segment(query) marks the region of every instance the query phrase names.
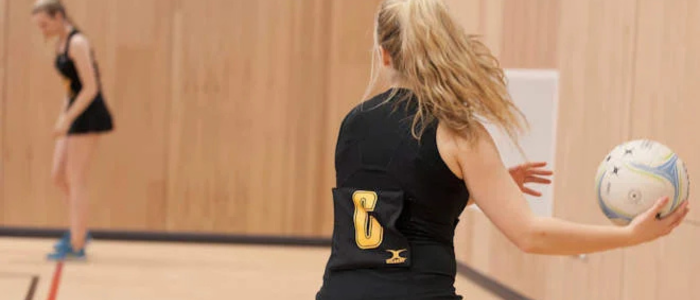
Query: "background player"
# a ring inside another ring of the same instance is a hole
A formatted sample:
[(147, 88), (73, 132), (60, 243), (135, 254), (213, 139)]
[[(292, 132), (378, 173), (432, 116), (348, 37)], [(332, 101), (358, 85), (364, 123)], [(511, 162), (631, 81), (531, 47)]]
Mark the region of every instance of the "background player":
[(87, 174), (100, 134), (109, 132), (113, 130), (112, 116), (102, 96), (99, 72), (88, 40), (75, 26), (68, 16), (62, 3), (57, 0), (39, 0), (35, 4), (32, 14), (32, 18), (45, 37), (58, 37), (56, 48), (57, 54), (55, 64), (67, 86), (67, 96), (54, 128), (54, 135), (57, 139), (55, 148), (52, 175), (55, 183), (67, 197), (70, 210), (70, 231), (55, 246), (55, 252), (49, 255), (49, 259), (85, 258), (85, 244), (89, 237), (87, 230), (88, 203)]

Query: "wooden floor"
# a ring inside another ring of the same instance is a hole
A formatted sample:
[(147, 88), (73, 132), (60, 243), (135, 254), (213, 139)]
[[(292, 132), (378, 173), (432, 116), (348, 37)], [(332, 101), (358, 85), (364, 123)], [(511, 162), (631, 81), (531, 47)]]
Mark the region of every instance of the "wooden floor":
[[(149, 243), (94, 241), (91, 245), (89, 262), (68, 262), (63, 265), (57, 286), (56, 299), (75, 300), (111, 299), (158, 300), (261, 299), (312, 300), (321, 283), (322, 272), (330, 250), (323, 248), (303, 248), (256, 246)], [(33, 276), (39, 279), (32, 300), (50, 300), (50, 292), (57, 265), (44, 259), (54, 240), (0, 238), (0, 300), (26, 300)], [(499, 298), (473, 284), (463, 277), (459, 277), (456, 285), (459, 293), (469, 300), (495, 300)]]

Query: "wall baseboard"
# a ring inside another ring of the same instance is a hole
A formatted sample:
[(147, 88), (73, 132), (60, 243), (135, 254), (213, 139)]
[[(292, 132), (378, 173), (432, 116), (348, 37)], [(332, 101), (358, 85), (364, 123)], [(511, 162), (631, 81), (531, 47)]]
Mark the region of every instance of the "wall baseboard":
[[(100, 240), (129, 241), (152, 242), (198, 243), (201, 244), (239, 244), (262, 245), (287, 246), (294, 246), (331, 247), (330, 239), (325, 238), (298, 237), (251, 235), (220, 234), (208, 233), (180, 232), (164, 232), (130, 231), (96, 230), (90, 230), (93, 239)], [(0, 227), (0, 236), (9, 237), (38, 238), (60, 238), (64, 233), (66, 229), (19, 228), (21, 227)]]

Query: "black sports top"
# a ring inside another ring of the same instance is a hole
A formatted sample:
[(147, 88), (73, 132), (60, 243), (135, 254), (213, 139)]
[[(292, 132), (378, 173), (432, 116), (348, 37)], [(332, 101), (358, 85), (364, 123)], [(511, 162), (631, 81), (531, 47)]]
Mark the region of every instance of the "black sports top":
[[(63, 76), (66, 82), (68, 93), (71, 103), (82, 89), (82, 83), (73, 60), (68, 55), (69, 52), (71, 39), (74, 35), (79, 33), (78, 29), (73, 29), (69, 34), (66, 40), (65, 50), (56, 57), (55, 65), (57, 69)], [(93, 61), (94, 68), (97, 75), (98, 96), (100, 96), (101, 84), (97, 64)]]
[(412, 136), (411, 128), (416, 109), (415, 97), (407, 89), (391, 89), (355, 107), (342, 122), (336, 147), (335, 165), (337, 186), (333, 189), (334, 217), (333, 246), (324, 277), (324, 284), (316, 299), (435, 299), (460, 299), (454, 292), (453, 286), (456, 268), (453, 240), (458, 218), (467, 205), (469, 194), (463, 181), (454, 175), (441, 158), (436, 143), (437, 120), (429, 124), (419, 141)]

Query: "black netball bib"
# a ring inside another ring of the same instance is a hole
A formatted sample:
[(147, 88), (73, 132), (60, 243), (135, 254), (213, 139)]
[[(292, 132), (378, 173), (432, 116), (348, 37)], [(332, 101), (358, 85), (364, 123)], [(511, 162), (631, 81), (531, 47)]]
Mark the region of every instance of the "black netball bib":
[(404, 193), (400, 191), (387, 191), (367, 190), (348, 188), (335, 188), (333, 191), (335, 219), (333, 246), (333, 253), (329, 262), (329, 268), (333, 270), (363, 268), (410, 267), (410, 249), (407, 239), (398, 231), (396, 226), (404, 206)]

